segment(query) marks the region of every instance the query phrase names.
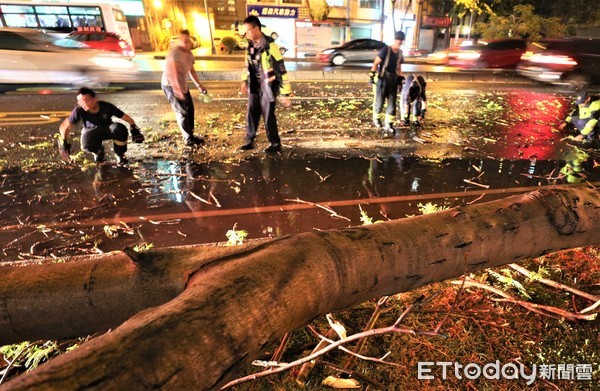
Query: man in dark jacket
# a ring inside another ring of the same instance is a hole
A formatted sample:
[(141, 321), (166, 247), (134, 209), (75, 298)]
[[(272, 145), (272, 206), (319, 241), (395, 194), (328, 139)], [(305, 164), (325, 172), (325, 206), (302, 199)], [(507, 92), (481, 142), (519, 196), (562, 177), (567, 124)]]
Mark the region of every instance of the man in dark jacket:
[(261, 30), (260, 20), (255, 16), (250, 15), (244, 21), (246, 35), (249, 45), (246, 51), (245, 69), (242, 75), (242, 83), (241, 88), (243, 93), (248, 95), (247, 120), (247, 128), (245, 142), (239, 149), (244, 150), (250, 150), (254, 148), (254, 143), (261, 115), (264, 121), (268, 140), (270, 145), (264, 152), (271, 153), (278, 153), (281, 149), (281, 142), (278, 131), (277, 119), (275, 115), (276, 99), (280, 94), (283, 107), (291, 107), (289, 96), (292, 92), (283, 58), (278, 47), (272, 38), (264, 35)]

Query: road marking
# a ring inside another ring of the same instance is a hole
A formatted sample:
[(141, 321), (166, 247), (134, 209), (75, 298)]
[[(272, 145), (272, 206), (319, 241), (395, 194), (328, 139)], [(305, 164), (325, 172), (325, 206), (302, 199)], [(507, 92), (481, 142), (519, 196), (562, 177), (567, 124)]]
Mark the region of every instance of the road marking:
[(57, 122), (70, 114), (70, 111), (56, 111), (52, 112), (42, 111), (35, 111), (33, 112), (0, 112), (0, 126), (37, 125), (43, 125)]

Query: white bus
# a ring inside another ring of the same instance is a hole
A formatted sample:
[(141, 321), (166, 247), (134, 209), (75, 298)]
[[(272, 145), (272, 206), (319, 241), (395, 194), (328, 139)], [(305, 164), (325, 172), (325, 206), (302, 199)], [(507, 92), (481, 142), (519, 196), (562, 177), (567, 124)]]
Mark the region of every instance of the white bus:
[(119, 6), (108, 4), (76, 3), (45, 1), (0, 0), (0, 27), (15, 27), (40, 29), (58, 37), (63, 37), (74, 31), (103, 31), (116, 33), (131, 44), (131, 38), (125, 15)]

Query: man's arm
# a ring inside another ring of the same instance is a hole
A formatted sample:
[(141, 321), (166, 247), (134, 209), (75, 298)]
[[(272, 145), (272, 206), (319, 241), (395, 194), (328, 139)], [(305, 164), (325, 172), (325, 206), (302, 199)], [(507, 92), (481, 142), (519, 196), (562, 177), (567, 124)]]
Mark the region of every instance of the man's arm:
[(197, 73), (194, 68), (193, 65), (189, 72), (189, 74), (191, 78), (195, 84), (198, 89), (204, 94), (208, 93), (207, 92), (207, 91), (201, 83)]
[(69, 120), (69, 118), (65, 118), (59, 127), (60, 137), (65, 141), (67, 140), (71, 130), (73, 126)]

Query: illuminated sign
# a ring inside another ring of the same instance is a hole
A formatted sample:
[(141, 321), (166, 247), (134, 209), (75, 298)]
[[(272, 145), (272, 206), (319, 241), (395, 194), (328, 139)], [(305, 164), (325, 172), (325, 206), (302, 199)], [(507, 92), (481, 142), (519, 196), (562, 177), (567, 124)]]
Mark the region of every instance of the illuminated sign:
[(259, 17), (266, 17), (289, 18), (298, 18), (299, 11), (297, 7), (287, 7), (269, 6), (265, 6), (247, 5), (247, 9), (248, 15), (253, 15)]
[(424, 16), (422, 22), (422, 26), (425, 27), (447, 27), (449, 26), (451, 22), (450, 18), (446, 17), (430, 16)]

